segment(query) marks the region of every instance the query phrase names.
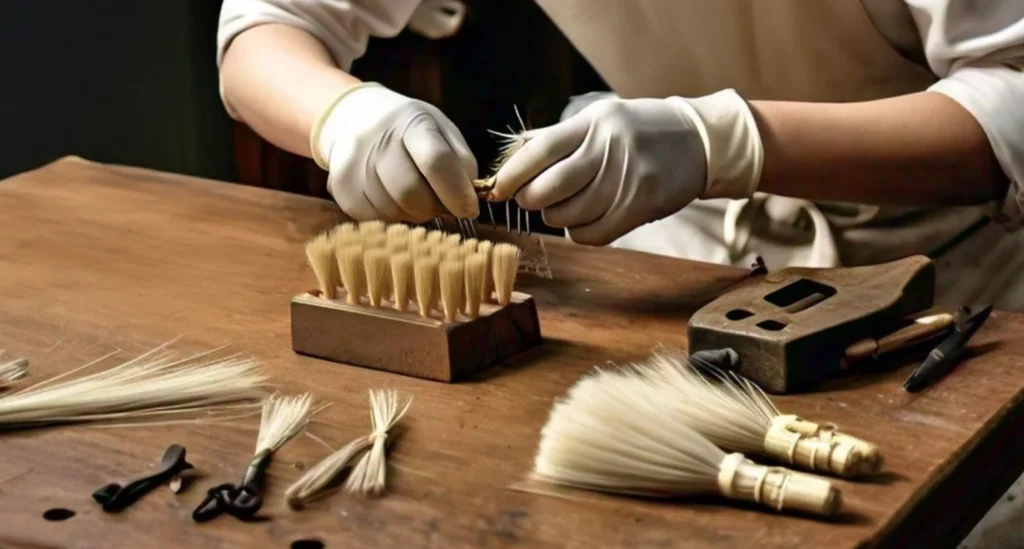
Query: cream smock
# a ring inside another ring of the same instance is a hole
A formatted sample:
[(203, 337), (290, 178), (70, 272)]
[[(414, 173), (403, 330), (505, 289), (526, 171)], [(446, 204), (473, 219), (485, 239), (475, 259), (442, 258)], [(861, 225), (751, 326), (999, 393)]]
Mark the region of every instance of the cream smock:
[[(877, 263), (917, 253), (929, 254), (938, 261), (940, 302), (952, 305), (994, 302), (998, 308), (1024, 310), (1024, 230), (1024, 146), (1024, 2), (999, 0), (672, 0), (536, 0), (619, 97), (701, 96), (732, 87), (747, 99), (842, 102), (871, 100), (927, 90), (943, 93), (957, 101), (980, 122), (1011, 185), (1004, 201), (984, 207), (940, 208), (898, 208), (807, 201), (758, 193), (752, 200), (711, 200), (695, 202), (672, 216), (638, 228), (611, 245), (722, 264), (749, 265), (760, 254), (772, 269), (788, 265), (831, 266)], [(345, 70), (364, 53), (369, 36), (392, 37), (406, 27), (432, 38), (456, 33), (465, 11), (459, 0), (224, 0), (218, 36), (218, 65), (232, 37), (252, 26), (272, 22), (298, 26), (318, 37)]]

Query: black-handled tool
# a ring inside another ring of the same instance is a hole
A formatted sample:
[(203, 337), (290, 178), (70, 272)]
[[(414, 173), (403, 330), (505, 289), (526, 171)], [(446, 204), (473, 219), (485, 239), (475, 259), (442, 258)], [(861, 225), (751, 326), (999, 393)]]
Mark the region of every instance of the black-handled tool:
[(173, 444), (165, 450), (160, 462), (160, 469), (154, 474), (131, 482), (123, 486), (116, 483), (109, 484), (95, 491), (92, 495), (93, 499), (102, 505), (104, 512), (117, 512), (125, 509), (154, 488), (170, 481), (184, 471), (194, 467), (186, 461), (186, 449), (178, 444)]
[(904, 384), (905, 391), (916, 392), (944, 376), (956, 366), (960, 354), (970, 339), (985, 322), (992, 311), (993, 306), (989, 305), (973, 315), (969, 307), (961, 307), (955, 316), (953, 331), (931, 351), (923, 363), (917, 368), (913, 372)]
[(237, 485), (226, 483), (213, 487), (208, 491), (207, 496), (193, 512), (192, 517), (195, 522), (205, 522), (226, 513), (241, 520), (251, 520), (262, 506), (263, 502), (260, 493), (260, 485), (262, 481), (263, 473), (269, 464), (272, 453), (268, 451), (257, 455), (250, 463), (241, 483)]

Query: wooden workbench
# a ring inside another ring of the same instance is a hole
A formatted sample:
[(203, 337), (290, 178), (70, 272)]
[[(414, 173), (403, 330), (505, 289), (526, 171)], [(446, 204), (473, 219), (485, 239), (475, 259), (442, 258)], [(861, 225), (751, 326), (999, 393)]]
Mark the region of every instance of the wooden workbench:
[[(0, 459), (0, 547), (288, 547), (294, 540), (317, 538), (328, 548), (597, 547), (793, 547), (938, 546), (954, 544), (1013, 480), (1024, 464), (1020, 433), (1024, 374), (1024, 316), (996, 312), (972, 343), (978, 353), (937, 386), (914, 397), (901, 391), (908, 369), (841, 380), (814, 394), (779, 399), (788, 410), (827, 420), (879, 444), (887, 456), (886, 474), (868, 483), (840, 483), (849, 512), (833, 523), (723, 506), (712, 500), (664, 503), (603, 496), (564, 499), (509, 489), (526, 475), (551, 401), (595, 363), (642, 358), (655, 344), (684, 345), (687, 314), (744, 275), (744, 271), (620, 251), (579, 247), (555, 240), (548, 241), (553, 280), (523, 278), (523, 288), (537, 296), (546, 346), (471, 382), (450, 386), (296, 356), (289, 347), (288, 300), (314, 284), (300, 245), (314, 231), (332, 223), (336, 208), (324, 201), (260, 189), (67, 159), (0, 182), (0, 348), (31, 359), (32, 378), (41, 379), (118, 349), (135, 354), (179, 335), (190, 350), (225, 345), (261, 360), (285, 392), (311, 391), (319, 400), (332, 402), (310, 429), (335, 446), (368, 431), (367, 388), (396, 387), (416, 397), (392, 457), (388, 495), (368, 501), (337, 494), (299, 513), (286, 510), (280, 496), (302, 467), (324, 456), (326, 449), (306, 436), (280, 450), (270, 470), (266, 523), (244, 524), (228, 517), (195, 526), (189, 514), (211, 484), (238, 480), (253, 449), (258, 418), (228, 424), (145, 427), (65, 427), (2, 434)], [(205, 476), (179, 496), (160, 488), (120, 515), (105, 515), (89, 497), (94, 488), (148, 474), (165, 446), (181, 442)], [(72, 509), (77, 515), (56, 523), (41, 516), (51, 508)]]

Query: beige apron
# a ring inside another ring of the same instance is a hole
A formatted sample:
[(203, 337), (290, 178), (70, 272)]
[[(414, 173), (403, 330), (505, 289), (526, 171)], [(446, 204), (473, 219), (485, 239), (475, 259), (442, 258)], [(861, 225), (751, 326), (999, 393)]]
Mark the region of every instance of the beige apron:
[[(918, 32), (904, 2), (888, 0), (536, 0), (544, 10), (620, 97), (698, 96), (733, 87), (748, 99), (843, 102), (872, 100), (925, 90), (938, 79), (926, 65)], [(761, 194), (748, 201), (713, 200), (696, 202), (673, 216), (638, 228), (612, 246), (718, 263), (747, 266), (760, 254), (770, 267), (855, 265), (883, 262), (919, 252), (936, 257), (939, 270), (939, 301), (952, 305), (978, 301), (993, 302), (1000, 308), (1024, 309), (1024, 286), (1015, 274), (1021, 271), (1005, 254), (1023, 257), (1020, 234), (1010, 235), (986, 222), (984, 208), (909, 209), (807, 201)]]

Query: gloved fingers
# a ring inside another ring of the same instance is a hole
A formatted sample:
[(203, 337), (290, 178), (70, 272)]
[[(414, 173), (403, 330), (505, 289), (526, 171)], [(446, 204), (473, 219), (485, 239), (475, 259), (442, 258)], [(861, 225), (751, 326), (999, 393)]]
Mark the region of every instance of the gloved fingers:
[(578, 244), (594, 246), (607, 246), (636, 227), (625, 226), (615, 215), (610, 213), (591, 223), (567, 228), (566, 232), (569, 239)]
[(384, 189), (402, 213), (402, 220), (417, 223), (423, 223), (441, 214), (443, 210), (441, 203), (434, 194), (429, 184), (423, 177), (407, 150), (401, 143), (397, 143), (388, 148), (376, 165), (377, 174)]
[(599, 174), (593, 181), (580, 192), (569, 199), (544, 209), (542, 214), (545, 224), (559, 228), (571, 228), (587, 225), (596, 221), (607, 215), (613, 206), (620, 186), (618, 181), (604, 181), (605, 175)]
[(590, 126), (590, 117), (578, 115), (549, 127), (529, 131), (525, 144), (508, 159), (495, 175), (495, 185), (490, 193), (489, 200), (494, 201), (507, 200), (516, 195), (520, 189), (554, 164), (569, 156), (583, 144)]
[(597, 178), (605, 158), (603, 152), (587, 146), (586, 140), (583, 145), (574, 151), (570, 156), (555, 163), (521, 187), (515, 195), (515, 200), (521, 208), (528, 210), (542, 210), (567, 200), (581, 192)]
[(403, 134), (402, 141), (413, 161), (426, 180), (436, 196), (448, 211), (459, 218), (475, 218), (479, 216), (479, 203), (472, 183), (465, 171), (458, 155), (449, 144), (435, 120), (425, 112), (410, 122)]
[(365, 195), (361, 186), (356, 186), (350, 189), (343, 189), (339, 192), (333, 192), (332, 195), (342, 211), (355, 221), (366, 221), (378, 219), (378, 215), (374, 206), (367, 196)]

